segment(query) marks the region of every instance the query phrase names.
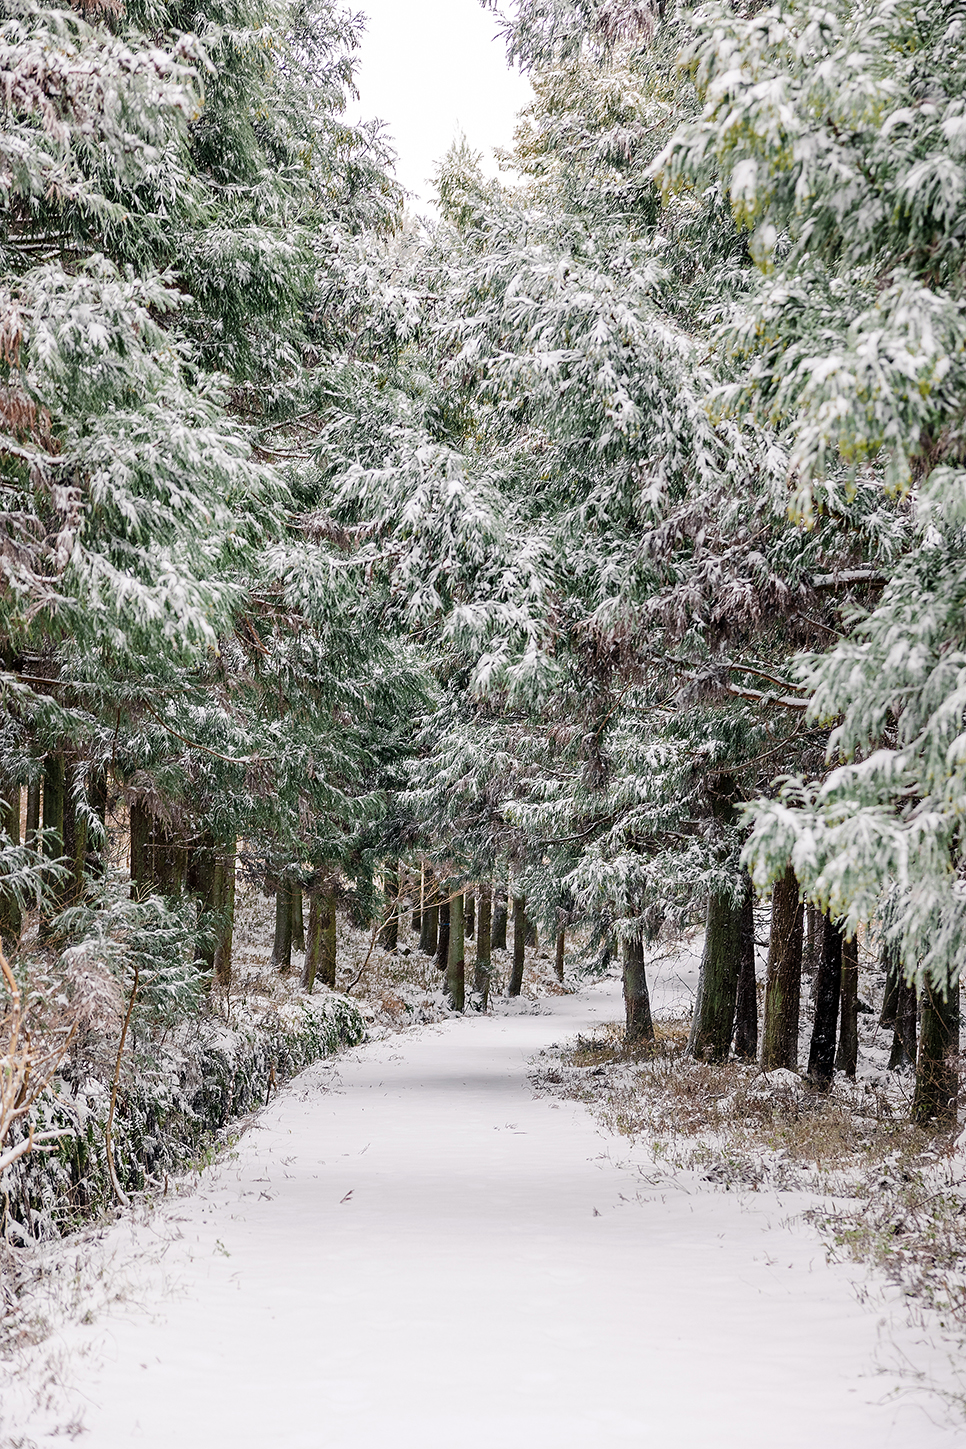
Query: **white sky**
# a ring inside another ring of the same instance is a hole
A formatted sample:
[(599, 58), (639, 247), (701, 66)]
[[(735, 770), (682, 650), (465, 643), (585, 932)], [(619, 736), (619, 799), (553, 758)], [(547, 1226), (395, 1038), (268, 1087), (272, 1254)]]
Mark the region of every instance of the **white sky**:
[(351, 8), (363, 10), (369, 16), (358, 75), (363, 118), (378, 117), (386, 122), (398, 155), (397, 177), (415, 196), (410, 205), (420, 210), (433, 192), (429, 179), (455, 136), (462, 130), (473, 149), (483, 153), (484, 170), (497, 175), (491, 149), (511, 143), (516, 113), (530, 100), (530, 83), (506, 65), (504, 42), (497, 38), (497, 19), (476, 0), (355, 0)]

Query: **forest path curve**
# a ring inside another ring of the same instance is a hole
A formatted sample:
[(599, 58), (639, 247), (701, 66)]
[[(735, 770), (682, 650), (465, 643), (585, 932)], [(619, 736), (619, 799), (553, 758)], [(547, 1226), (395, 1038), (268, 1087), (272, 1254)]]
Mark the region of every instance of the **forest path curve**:
[[(904, 1382), (882, 1366), (938, 1354), (894, 1311), (857, 1301), (861, 1271), (828, 1265), (816, 1234), (792, 1222), (804, 1199), (722, 1192), (686, 1175), (649, 1187), (643, 1153), (599, 1132), (585, 1107), (532, 1094), (527, 1061), (541, 1048), (620, 1016), (619, 987), (609, 983), (541, 1004), (540, 1014), (466, 1017), (370, 1044), (308, 1069), (260, 1114), (231, 1157), (203, 1174), (198, 1191), (167, 1203), (139, 1224), (120, 1224), (97, 1249), (127, 1286), (125, 1299), (91, 1327), (62, 1330), (87, 1449), (265, 1449), (692, 1449), (812, 1449), (948, 1449), (965, 1441), (934, 1398), (889, 1394)], [(34, 1444), (63, 1444), (34, 1424), (25, 1425)]]

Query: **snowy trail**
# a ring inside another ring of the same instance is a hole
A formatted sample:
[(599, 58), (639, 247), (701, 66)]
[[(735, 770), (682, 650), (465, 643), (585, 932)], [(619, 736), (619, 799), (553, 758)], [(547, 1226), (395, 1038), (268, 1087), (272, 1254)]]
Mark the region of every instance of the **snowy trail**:
[[(111, 1250), (131, 1296), (92, 1328), (63, 1331), (82, 1393), (86, 1449), (132, 1445), (192, 1449), (600, 1449), (628, 1445), (660, 1449), (806, 1449), (948, 1449), (966, 1442), (966, 1432), (948, 1426), (935, 1399), (886, 1398), (900, 1380), (876, 1367), (906, 1353), (921, 1366), (930, 1351), (898, 1316), (883, 1341), (880, 1309), (858, 1303), (852, 1284), (862, 1275), (829, 1265), (811, 1230), (781, 1224), (802, 1202), (709, 1191), (688, 1178), (655, 1191), (630, 1164), (626, 1144), (601, 1135), (582, 1106), (532, 1097), (526, 1063), (539, 1048), (620, 1015), (615, 984), (552, 1000), (545, 1014), (463, 1019), (412, 1032), (313, 1067), (283, 1092), (241, 1141), (234, 1159), (205, 1174), (199, 1191), (163, 1207), (150, 1227), (118, 1227)], [(38, 1421), (25, 1426), (36, 1444), (64, 1443), (39, 1433)], [(137, 1250), (171, 1236), (161, 1258)]]

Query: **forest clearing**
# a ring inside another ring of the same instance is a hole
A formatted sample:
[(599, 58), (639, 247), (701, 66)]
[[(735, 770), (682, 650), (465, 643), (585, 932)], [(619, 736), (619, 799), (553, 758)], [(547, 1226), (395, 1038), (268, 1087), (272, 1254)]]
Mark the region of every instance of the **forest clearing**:
[[(961, 982), (966, 930), (966, 19), (960, 0), (706, 0), (482, 0), (484, 19), (526, 97), (511, 142), (487, 159), (463, 135), (441, 136), (427, 205), (400, 186), (389, 128), (359, 106), (367, 18), (335, 1), (3, 0), (0, 40), (0, 1416), (11, 1449), (87, 1433), (93, 1443), (473, 1444), (769, 1443), (928, 1448), (966, 1435), (966, 1175), (962, 1131)], [(411, 106), (433, 110), (434, 19), (413, 7)]]

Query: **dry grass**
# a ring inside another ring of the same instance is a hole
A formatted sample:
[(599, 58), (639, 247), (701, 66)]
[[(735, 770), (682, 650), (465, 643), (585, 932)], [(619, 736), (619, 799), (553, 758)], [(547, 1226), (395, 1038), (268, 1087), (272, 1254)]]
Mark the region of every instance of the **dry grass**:
[(861, 1174), (895, 1154), (910, 1162), (936, 1149), (937, 1136), (913, 1125), (904, 1109), (901, 1078), (888, 1089), (838, 1081), (832, 1095), (816, 1092), (802, 1076), (785, 1070), (764, 1074), (757, 1065), (734, 1062), (711, 1064), (690, 1059), (685, 1054), (690, 1022), (685, 1018), (658, 1021), (654, 1045), (625, 1046), (622, 1022), (603, 1025), (592, 1038), (579, 1037), (567, 1050), (555, 1054), (554, 1064), (535, 1073), (535, 1085), (555, 1086), (591, 1106), (610, 1129), (637, 1139), (660, 1139), (663, 1157), (684, 1166), (695, 1165), (695, 1152), (703, 1163), (717, 1151), (733, 1162), (746, 1158), (756, 1181), (770, 1175), (788, 1183), (792, 1166), (800, 1170), (800, 1185), (825, 1190), (843, 1186), (830, 1180), (832, 1174)]

